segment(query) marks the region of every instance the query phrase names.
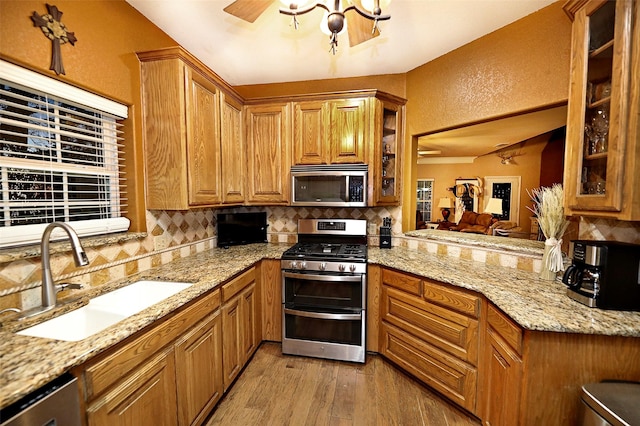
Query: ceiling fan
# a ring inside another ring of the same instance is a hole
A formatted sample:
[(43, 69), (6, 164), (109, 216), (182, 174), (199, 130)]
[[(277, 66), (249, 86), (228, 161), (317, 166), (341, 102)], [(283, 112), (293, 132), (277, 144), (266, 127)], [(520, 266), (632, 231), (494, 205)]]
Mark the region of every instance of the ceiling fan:
[[(347, 29), (349, 40), (349, 45), (352, 47), (381, 35), (377, 25), (379, 20), (386, 20), (391, 17), (387, 15), (382, 15), (379, 6), (370, 13), (363, 6), (363, 0), (332, 0), (325, 3), (329, 4), (333, 3), (334, 7), (330, 8), (323, 2), (315, 2), (309, 7), (305, 6), (298, 10), (295, 2), (291, 0), (289, 8), (280, 8), (281, 13), (288, 14), (294, 16), (294, 25), (296, 22), (296, 16), (310, 11), (316, 7), (321, 7), (329, 12), (330, 10), (342, 14), (344, 11), (344, 16), (348, 22)], [(248, 22), (252, 23), (272, 4), (277, 0), (236, 0), (223, 9), (226, 12)], [(330, 38), (333, 46), (335, 34)], [(343, 9), (339, 8), (343, 3), (347, 3)]]
[(501, 158), (501, 164), (506, 165), (512, 164), (517, 165), (517, 164), (514, 159), (514, 157), (519, 156), (524, 154), (514, 151), (512, 152), (501, 152), (497, 154), (496, 155)]

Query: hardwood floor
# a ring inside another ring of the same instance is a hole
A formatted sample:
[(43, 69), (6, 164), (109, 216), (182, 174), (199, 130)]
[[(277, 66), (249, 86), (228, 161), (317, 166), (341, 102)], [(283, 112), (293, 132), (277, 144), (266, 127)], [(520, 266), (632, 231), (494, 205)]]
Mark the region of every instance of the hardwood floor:
[(221, 425), (387, 425), (479, 426), (480, 422), (461, 411), (378, 356), (368, 355), (366, 364), (360, 364), (282, 355), (280, 343), (263, 343), (238, 380), (207, 421), (206, 426)]

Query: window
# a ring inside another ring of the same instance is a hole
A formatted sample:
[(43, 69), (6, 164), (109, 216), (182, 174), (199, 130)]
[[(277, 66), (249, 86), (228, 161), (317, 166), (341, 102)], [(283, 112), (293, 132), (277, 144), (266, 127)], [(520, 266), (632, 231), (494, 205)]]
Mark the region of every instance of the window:
[(432, 213), (432, 201), (433, 179), (418, 179), (417, 184), (417, 208), (418, 212), (422, 217), (423, 222), (430, 222)]
[(126, 107), (60, 82), (20, 68), (5, 62), (0, 63), (0, 248), (37, 242), (47, 224), (56, 221), (69, 222), (80, 235), (90, 235), (127, 230), (129, 222), (125, 217), (126, 206), (120, 170), (119, 119), (126, 117)]

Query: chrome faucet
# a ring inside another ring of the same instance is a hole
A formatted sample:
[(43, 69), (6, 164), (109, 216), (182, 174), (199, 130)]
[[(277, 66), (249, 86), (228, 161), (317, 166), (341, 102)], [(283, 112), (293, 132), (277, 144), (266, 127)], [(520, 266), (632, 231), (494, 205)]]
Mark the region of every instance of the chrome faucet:
[(53, 230), (58, 227), (63, 229), (69, 237), (73, 252), (73, 255), (76, 266), (85, 266), (89, 264), (88, 258), (84, 250), (76, 233), (72, 227), (66, 223), (62, 222), (53, 222), (46, 227), (43, 233), (41, 241), (41, 258), (42, 280), (42, 307), (38, 311), (45, 311), (51, 309), (56, 306), (56, 298), (57, 290), (54, 284), (50, 264), (50, 255), (49, 244), (50, 236)]

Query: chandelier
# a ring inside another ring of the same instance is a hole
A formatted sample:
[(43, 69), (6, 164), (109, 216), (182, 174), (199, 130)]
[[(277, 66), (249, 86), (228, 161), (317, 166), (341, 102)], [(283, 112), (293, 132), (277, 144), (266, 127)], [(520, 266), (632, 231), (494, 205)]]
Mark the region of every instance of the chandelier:
[[(363, 17), (372, 21), (373, 23), (371, 34), (379, 33), (378, 22), (390, 19), (390, 15), (382, 15), (381, 5), (380, 7), (381, 0), (362, 0), (359, 2), (362, 7), (358, 7), (354, 0), (327, 0), (323, 2), (317, 2), (307, 6), (306, 5), (310, 0), (280, 0), (284, 3), (288, 5), (288, 8), (279, 8), (280, 13), (292, 16), (294, 28), (298, 29), (299, 23), (296, 16), (305, 14), (313, 10), (317, 7), (324, 9), (327, 13), (325, 17), (326, 21), (321, 24), (321, 28), (325, 28), (329, 31), (330, 37), (330, 50), (335, 56), (338, 45), (338, 36), (345, 28), (347, 24), (345, 14), (348, 11), (353, 10)], [(341, 7), (344, 2), (350, 4), (343, 9)], [(382, 0), (383, 3), (387, 3), (391, 0)]]

